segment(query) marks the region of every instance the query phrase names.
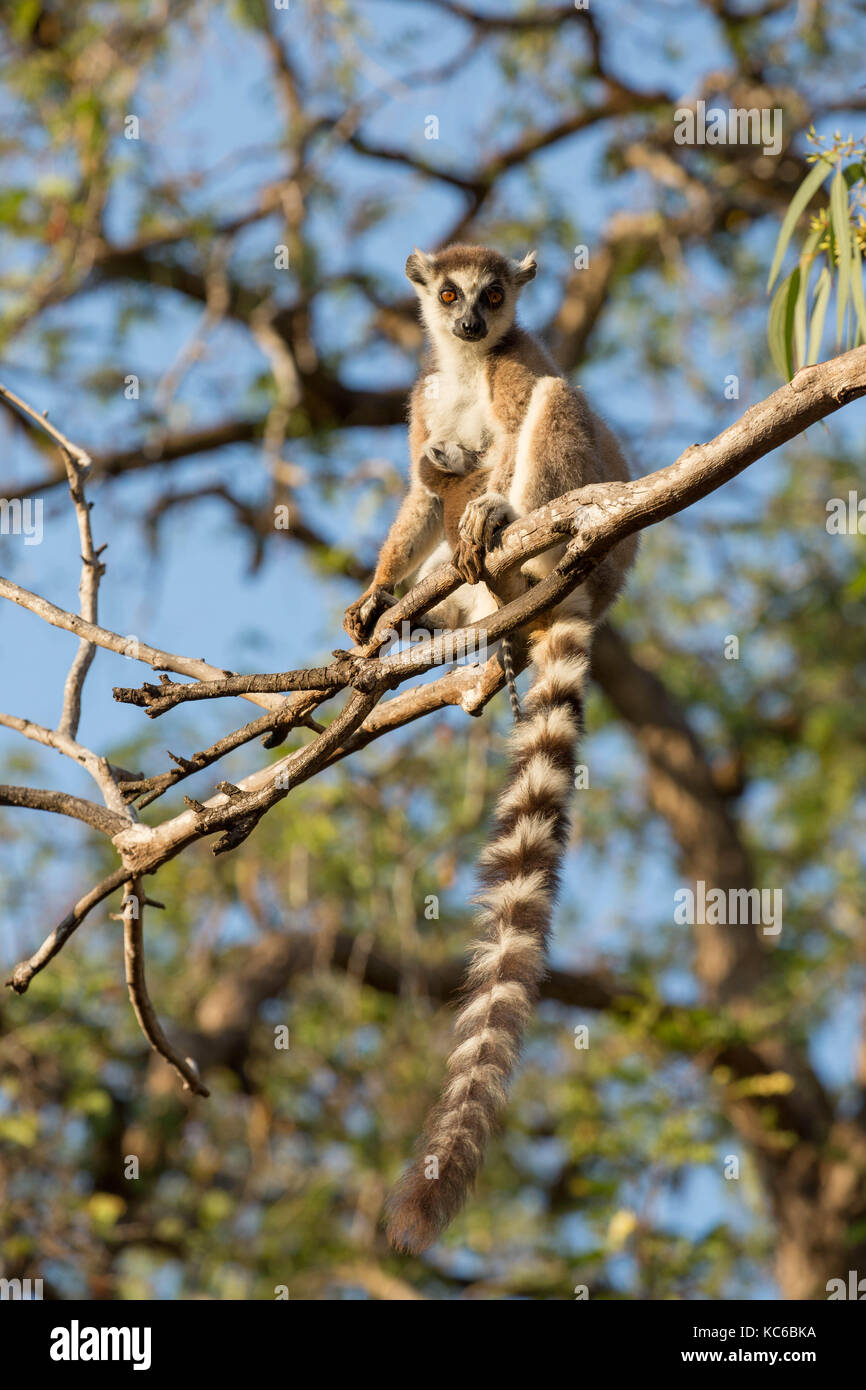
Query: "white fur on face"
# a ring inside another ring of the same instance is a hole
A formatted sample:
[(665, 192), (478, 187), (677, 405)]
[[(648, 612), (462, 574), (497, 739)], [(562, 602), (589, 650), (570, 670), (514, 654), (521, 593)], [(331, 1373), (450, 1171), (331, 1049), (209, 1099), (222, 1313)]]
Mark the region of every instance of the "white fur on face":
[(467, 267), (446, 278), (461, 290), (471, 303), (486, 285), (495, 283), (495, 278), (478, 269)]
[[(461, 355), (470, 354), (483, 357), (502, 337), (514, 323), (517, 294), (515, 287), (479, 266), (467, 265), (449, 274), (432, 275), (427, 286), (416, 285), (425, 324), (436, 346), (448, 352), (456, 347)], [(439, 294), (444, 284), (453, 284), (463, 295), (465, 308), (472, 310), (478, 298), (485, 288), (495, 283), (501, 284), (505, 295), (504, 303), (495, 311), (480, 305), (488, 330), (486, 337), (477, 342), (464, 342), (453, 334), (454, 313), (440, 303)]]

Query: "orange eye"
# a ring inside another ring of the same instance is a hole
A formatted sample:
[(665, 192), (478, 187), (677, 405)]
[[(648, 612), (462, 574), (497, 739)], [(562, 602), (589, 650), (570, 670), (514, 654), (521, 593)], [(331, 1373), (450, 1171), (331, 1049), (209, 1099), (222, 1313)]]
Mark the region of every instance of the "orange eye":
[(503, 302), (503, 295), (502, 291), (496, 288), (493, 288), (488, 291), (487, 296), (490, 306), (496, 308)]
[(440, 296), (441, 301), (446, 304), (451, 304), (456, 300), (457, 296), (455, 292), (451, 289), (446, 288), (441, 291)]

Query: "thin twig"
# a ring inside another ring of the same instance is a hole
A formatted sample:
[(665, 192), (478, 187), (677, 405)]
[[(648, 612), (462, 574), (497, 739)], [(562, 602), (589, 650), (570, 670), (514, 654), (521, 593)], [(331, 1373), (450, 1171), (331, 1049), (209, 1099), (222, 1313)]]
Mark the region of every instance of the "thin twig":
[[(827, 362), (801, 369), (790, 383), (753, 408), (710, 443), (689, 448), (674, 465), (633, 482), (579, 489), (513, 524), (486, 558), (486, 574), (493, 587), (524, 560), (571, 536), (562, 559), (548, 577), (488, 619), (487, 634), (498, 637), (558, 602), (619, 539), (686, 508), (810, 425), (866, 393), (866, 346)], [(464, 629), (393, 657), (371, 656), (386, 640), (386, 626), (423, 611), (456, 586), (460, 576), (446, 564), (427, 577), (381, 619), (371, 641), (359, 652), (339, 656), (356, 688), (341, 712), (315, 739), (276, 764), (257, 769), (236, 786), (223, 783), (220, 795), (153, 828), (134, 823), (112, 838), (125, 865), (82, 899), (32, 958), (17, 968), (10, 983), (21, 993), (93, 907), (122, 882), (152, 872), (190, 844), (221, 830), (216, 853), (240, 843), (264, 814), (292, 789), (367, 740), (362, 730), (385, 689), (445, 658), (474, 628)], [(93, 626), (0, 579), (0, 591), (62, 627), (76, 632)], [(454, 702), (483, 700), (494, 682), (489, 663), (483, 670), (481, 694), (472, 694), (475, 671), (455, 682)], [(398, 725), (387, 705), (367, 726), (371, 738)], [(418, 708), (410, 691), (396, 717), (416, 718)], [(101, 643), (117, 649), (117, 636), (97, 629)], [(175, 657), (175, 669), (200, 665)], [(144, 660), (161, 655), (148, 648)], [(429, 708), (441, 707), (437, 694)], [(309, 703), (310, 691), (297, 698)], [(228, 676), (208, 668), (207, 675)], [(286, 703), (270, 696), (278, 708)]]
[(75, 460), (79, 467), (88, 468), (92, 463), (91, 456), (82, 448), (71, 441), (48, 420), (46, 411), (41, 414), (13, 392), (0, 383), (0, 397), (8, 402), (20, 413), (30, 418), (64, 450)]
[[(62, 453), (68, 477), (70, 494), (76, 514), (81, 550), (82, 571), (79, 584), (80, 616), (93, 625), (98, 622), (98, 592), (100, 578), (106, 570), (99, 557), (104, 546), (97, 551), (94, 546), (90, 521), (90, 507), (84, 494), (84, 470), (64, 447)], [(58, 725), (59, 732), (76, 737), (80, 721), (82, 691), (86, 676), (96, 654), (96, 645), (83, 637), (65, 681), (61, 719)]]
[(11, 977), (5, 983), (17, 993), (22, 994), (26, 991), (33, 977), (40, 972), (61, 949), (72, 934), (95, 906), (122, 885), (128, 876), (128, 872), (122, 865), (81, 898), (61, 922), (49, 935), (35, 953), (16, 967)]
[(321, 733), (322, 726), (309, 719), (303, 721), (293, 714), (290, 702), (285, 701), (285, 714), (279, 709), (264, 715), (218, 740), (207, 749), (195, 753), (189, 758), (181, 757), (168, 751), (168, 755), (178, 765), (171, 771), (123, 783), (121, 789), (125, 797), (136, 801), (139, 809), (143, 809), (161, 796), (171, 787), (209, 766), (236, 749), (262, 735), (272, 735), (264, 741), (266, 747), (276, 746), (290, 730), (300, 724)]
[(183, 1080), (184, 1088), (204, 1097), (210, 1094), (201, 1081), (197, 1065), (192, 1058), (183, 1058), (173, 1049), (160, 1024), (148, 995), (144, 967), (143, 924), (145, 902), (139, 877), (125, 882), (122, 919), (124, 924), (124, 960), (126, 981), (132, 1006), (142, 1031), (150, 1046), (174, 1068)]
[(6, 785), (0, 785), (0, 805), (42, 810), (57, 813), (83, 821), (107, 835), (111, 836), (128, 827), (129, 820), (96, 803), (58, 791)]
[(0, 712), (0, 726), (10, 728), (25, 737), (46, 747), (50, 747), (83, 766), (99, 787), (107, 806), (128, 824), (132, 818), (116, 785), (121, 773), (107, 760), (58, 730), (51, 729), (24, 718)]
[[(157, 649), (133, 635), (122, 635), (87, 621), (79, 615), (73, 614), (4, 577), (0, 577), (0, 596), (26, 609), (50, 624), (84, 638), (98, 646), (143, 663), (155, 669), (172, 671), (202, 680), (216, 679), (228, 676), (231, 672), (214, 666), (203, 659), (190, 658)], [(264, 696), (250, 697), (252, 702), (269, 709), (281, 708), (283, 702), (277, 698)]]
[(402, 621), (417, 617), (454, 590), (463, 580), (452, 563), (441, 564), (382, 616), (368, 644), (357, 653), (341, 655), (330, 666), (283, 672), (228, 676), (186, 685), (164, 680), (160, 685), (146, 684), (139, 690), (115, 689), (115, 699), (144, 706), (153, 718), (181, 703), (255, 693), (346, 688), (383, 690), (479, 649), (479, 643), (497, 641), (556, 605), (599, 564), (616, 542), (693, 504), (819, 419), (866, 393), (866, 347), (859, 347), (830, 361), (801, 369), (792, 380), (706, 444), (690, 446), (674, 463), (633, 481), (592, 484), (566, 494), (511, 523), (485, 558), (483, 577), (494, 589), (520, 564), (571, 537), (562, 559), (546, 578), (480, 622), (437, 635), (394, 656), (382, 657), (377, 653), (388, 633), (398, 632)]
[(238, 843), (248, 832), (243, 823), (256, 822), (269, 809), (288, 794), (292, 787), (316, 774), (326, 765), (333, 751), (353, 734), (377, 702), (377, 694), (354, 694), (343, 710), (317, 738), (282, 762), (246, 779), (246, 787), (232, 789), (234, 794), (223, 793), (197, 809), (189, 809), (154, 830), (136, 823), (112, 838), (116, 848), (123, 854), (124, 864), (78, 902), (29, 959), (19, 964), (6, 984), (18, 993), (25, 993), (33, 977), (55, 956), (96, 904), (132, 877), (151, 873), (189, 844), (222, 830), (222, 842), (239, 829)]

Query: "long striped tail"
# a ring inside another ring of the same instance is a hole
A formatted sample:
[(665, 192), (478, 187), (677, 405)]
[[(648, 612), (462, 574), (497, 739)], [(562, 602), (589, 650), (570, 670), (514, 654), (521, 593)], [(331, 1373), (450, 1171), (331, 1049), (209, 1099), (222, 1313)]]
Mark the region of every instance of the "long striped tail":
[(507, 1086), (519, 1058), (523, 1037), (546, 967), (546, 950), (564, 848), (569, 832), (569, 810), (593, 627), (580, 617), (559, 617), (532, 638), (532, 659), (537, 673), (525, 701), (524, 716), (510, 735), (510, 776), (496, 808), (492, 839), (481, 857), (480, 925), (485, 937), (475, 946), (464, 998), (455, 1023), (456, 1045), (448, 1061), (449, 1078), (441, 1098), (430, 1113), (412, 1165), (389, 1196), (386, 1206), (388, 1235), (394, 1247), (416, 1253), (430, 1245), (461, 1208), (482, 1166), (486, 1145), (506, 1103)]

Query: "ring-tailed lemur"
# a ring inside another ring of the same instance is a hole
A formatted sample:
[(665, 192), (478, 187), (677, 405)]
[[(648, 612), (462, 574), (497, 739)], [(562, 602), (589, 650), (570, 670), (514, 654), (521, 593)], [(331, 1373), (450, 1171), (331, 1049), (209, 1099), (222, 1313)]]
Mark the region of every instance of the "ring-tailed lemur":
[[(381, 551), (372, 584), (346, 612), (345, 628), (357, 643), (367, 638), (397, 583), (416, 572), (419, 578), (450, 557), (466, 582), (427, 616), (437, 626), (455, 627), (480, 620), (497, 608), (497, 600), (481, 580), (485, 552), (500, 526), (583, 484), (628, 478), (627, 466), (612, 432), (560, 375), (543, 348), (514, 322), (519, 291), (537, 272), (534, 252), (515, 262), (488, 248), (457, 245), (431, 256), (415, 249), (405, 269), (417, 292), (432, 351), (412, 392), (409, 427), (411, 486)], [(546, 946), (564, 850), (593, 629), (617, 593), (636, 554), (634, 537), (618, 543), (577, 590), (528, 629), (534, 673), (522, 720), (511, 731), (510, 776), (496, 808), (494, 828), (481, 860), (480, 924), (485, 935), (474, 951), (444, 1092), (428, 1118), (413, 1164), (388, 1199), (388, 1232), (394, 1246), (415, 1252), (427, 1247), (461, 1207), (482, 1165), (484, 1148), (505, 1102), (506, 1089), (545, 967)], [(549, 573), (562, 554), (562, 545), (523, 564), (523, 574), (535, 582)]]

